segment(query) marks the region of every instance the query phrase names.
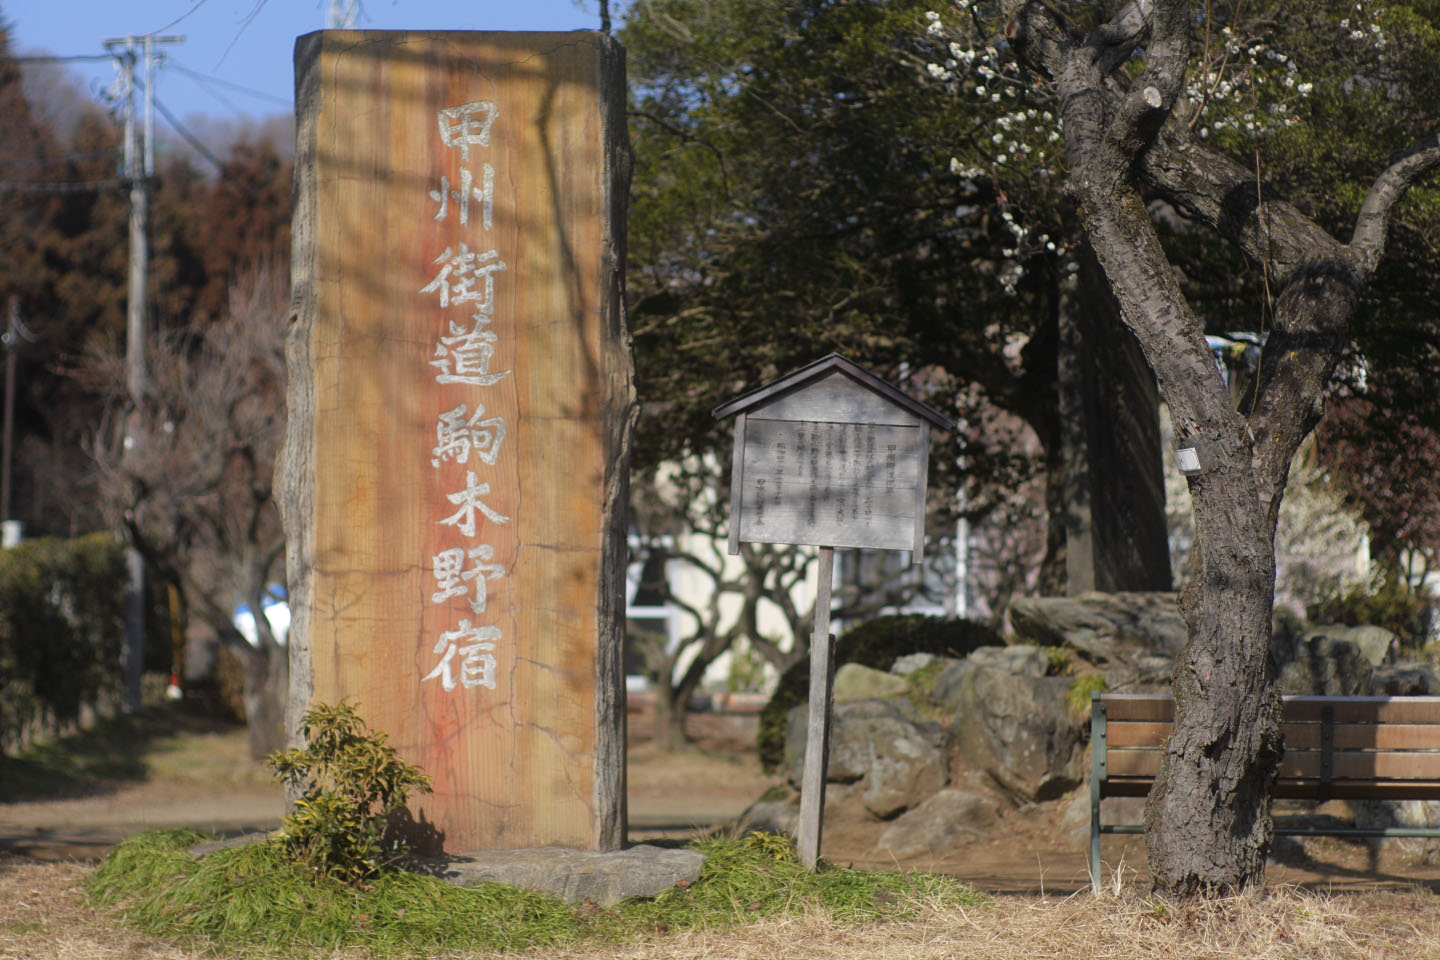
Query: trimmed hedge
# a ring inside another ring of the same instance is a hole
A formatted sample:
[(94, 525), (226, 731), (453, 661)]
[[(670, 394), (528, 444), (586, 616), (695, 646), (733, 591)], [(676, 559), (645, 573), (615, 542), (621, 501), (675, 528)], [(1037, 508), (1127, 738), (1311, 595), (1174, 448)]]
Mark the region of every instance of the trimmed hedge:
[(83, 705), (119, 696), (120, 660), (124, 626), (123, 599), (126, 576), (122, 549), (112, 534), (100, 533), (74, 539), (35, 539), (0, 552), (0, 749), (17, 742), (26, 728), (38, 725), (51, 729), (78, 721)]
[[(999, 631), (983, 623), (961, 619), (933, 617), (915, 614), (883, 616), (860, 624), (837, 638), (834, 667), (852, 663), (887, 671), (898, 657), (919, 652), (962, 659), (978, 647), (1003, 645)], [(782, 676), (772, 697), (760, 714), (757, 750), (764, 769), (771, 773), (783, 760), (786, 717), (789, 710), (807, 701), (809, 689), (809, 661), (807, 657), (791, 666)]]

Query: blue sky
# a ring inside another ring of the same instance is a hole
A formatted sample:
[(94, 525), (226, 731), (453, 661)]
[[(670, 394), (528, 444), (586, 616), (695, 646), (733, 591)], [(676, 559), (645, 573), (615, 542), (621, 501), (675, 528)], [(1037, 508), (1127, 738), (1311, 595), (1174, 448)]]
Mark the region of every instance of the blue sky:
[[(171, 63), (156, 78), (156, 97), (181, 121), (201, 115), (221, 120), (257, 120), (290, 110), (293, 97), (292, 50), (296, 36), (323, 28), (333, 0), (0, 0), (0, 14), (11, 26), (12, 48), (16, 54), (97, 55), (105, 53), (103, 39), (157, 32), (185, 36), (185, 42), (164, 46)], [(598, 29), (598, 0), (360, 0), (360, 29), (547, 30)], [(115, 73), (109, 62), (70, 64), (86, 89), (96, 92), (111, 83)], [(621, 7), (619, 0), (611, 0), (612, 13)]]

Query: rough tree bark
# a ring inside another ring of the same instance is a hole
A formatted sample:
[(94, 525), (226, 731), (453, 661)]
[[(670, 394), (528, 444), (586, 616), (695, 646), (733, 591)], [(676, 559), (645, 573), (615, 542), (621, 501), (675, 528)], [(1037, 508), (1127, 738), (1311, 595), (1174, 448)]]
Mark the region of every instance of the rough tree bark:
[[(1182, 97), (1193, 19), (1189, 4), (1175, 0), (1133, 2), (1095, 30), (1080, 31), (1053, 7), (1021, 0), (1002, 3), (1020, 56), (1057, 85), (1070, 183), (1091, 245), (1170, 406), (1178, 448), (1195, 448), (1201, 469), (1188, 478), (1197, 528), (1189, 583), (1180, 600), (1189, 638), (1175, 669), (1176, 722), (1146, 814), (1150, 867), (1157, 890), (1180, 895), (1233, 891), (1263, 882), (1265, 858), (1273, 833), (1268, 803), (1282, 748), (1278, 697), (1268, 658), (1274, 575), (1274, 530), (1291, 460), (1321, 414), (1323, 392), (1345, 343), (1358, 300), (1382, 258), (1390, 210), (1409, 185), (1440, 163), (1440, 138), (1432, 134), (1401, 155), (1375, 182), (1361, 208), (1350, 244), (1342, 243), (1256, 182), (1254, 172), (1202, 145), (1185, 124), (1190, 107)], [(1182, 293), (1147, 210), (1147, 197), (1160, 197), (1229, 238), (1278, 279), (1274, 329), (1264, 349), (1255, 405), (1247, 417), (1236, 411), (1206, 344), (1201, 323)], [(1145, 68), (1130, 81), (1118, 69), (1143, 46)]]

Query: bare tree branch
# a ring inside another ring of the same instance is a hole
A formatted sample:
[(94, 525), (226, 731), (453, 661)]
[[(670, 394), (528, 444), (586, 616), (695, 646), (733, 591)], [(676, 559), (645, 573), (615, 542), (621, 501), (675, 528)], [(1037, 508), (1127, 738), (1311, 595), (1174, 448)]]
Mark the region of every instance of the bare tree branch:
[(1369, 279), (1382, 259), (1388, 233), (1390, 214), (1395, 204), (1416, 180), (1440, 165), (1440, 133), (1432, 133), (1403, 152), (1380, 176), (1371, 187), (1362, 203), (1349, 247), (1351, 257), (1364, 278)]

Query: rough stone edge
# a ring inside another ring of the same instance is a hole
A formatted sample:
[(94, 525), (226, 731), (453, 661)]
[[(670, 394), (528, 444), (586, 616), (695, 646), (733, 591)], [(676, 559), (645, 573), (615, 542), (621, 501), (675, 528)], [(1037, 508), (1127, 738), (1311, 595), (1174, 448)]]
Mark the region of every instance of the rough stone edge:
[(257, 831), (249, 831), (230, 837), (218, 840), (202, 842), (190, 848), (189, 852), (193, 859), (199, 860), (210, 854), (224, 850), (243, 847), (268, 840), (279, 832)]
[[(440, 860), (416, 861), (413, 866), (462, 888), (480, 883), (499, 883), (553, 896), (573, 904), (581, 904), (591, 897), (575, 896), (577, 885), (572, 878), (595, 873), (592, 869), (580, 869), (582, 863), (586, 867), (614, 862), (634, 861), (637, 857), (688, 861), (684, 867), (675, 862), (672, 872), (674, 880), (662, 887), (637, 887), (614, 898), (604, 898), (598, 905), (608, 907), (627, 899), (655, 897), (676, 885), (692, 883), (698, 880), (707, 858), (697, 850), (680, 848), (663, 848), (645, 844), (638, 844), (611, 851), (595, 851), (573, 848), (549, 847), (469, 852)], [(534, 861), (533, 867), (553, 873), (554, 880), (521, 885), (495, 879), (467, 877), (462, 865), (479, 863), (492, 854), (513, 863), (528, 857)], [(602, 876), (620, 881), (627, 875), (602, 872)], [(555, 862), (563, 859), (571, 861), (568, 865)]]

